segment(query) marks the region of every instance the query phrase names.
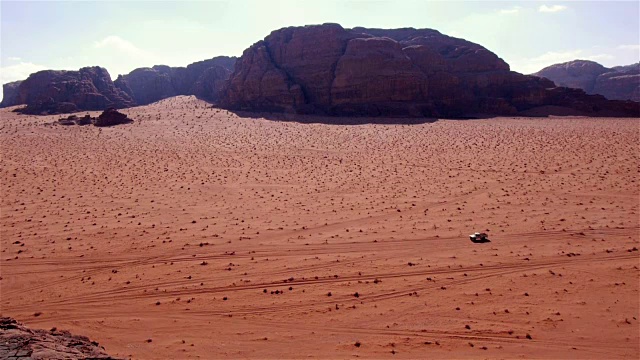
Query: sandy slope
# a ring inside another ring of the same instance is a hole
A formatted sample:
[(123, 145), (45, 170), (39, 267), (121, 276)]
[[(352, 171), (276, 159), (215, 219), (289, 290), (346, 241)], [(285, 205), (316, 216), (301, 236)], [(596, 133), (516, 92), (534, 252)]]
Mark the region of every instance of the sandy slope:
[[(63, 327), (101, 342), (110, 354), (138, 358), (401, 358), (448, 357), (639, 358), (639, 322), (639, 241), (639, 120), (568, 118), (535, 119), (443, 120), (427, 124), (336, 126), (242, 118), (188, 97), (178, 97), (126, 111), (137, 123), (112, 128), (45, 126), (59, 117), (29, 117), (2, 110), (0, 128), (2, 152), (1, 254), (1, 312), (34, 327)], [(468, 233), (487, 230), (493, 242), (472, 245)]]

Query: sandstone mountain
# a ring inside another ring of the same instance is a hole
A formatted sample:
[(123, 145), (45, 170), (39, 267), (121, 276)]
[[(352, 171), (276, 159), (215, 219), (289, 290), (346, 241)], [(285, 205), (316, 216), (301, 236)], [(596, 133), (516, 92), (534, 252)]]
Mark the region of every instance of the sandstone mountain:
[(406, 28), (389, 30), (360, 28), (346, 29), (336, 23), (310, 26), (284, 28), (273, 32), (264, 39), (249, 47), (238, 60), (233, 73), (221, 93), (219, 103), (222, 107), (233, 110), (264, 111), (321, 114), (347, 116), (452, 116), (459, 117), (493, 115), (515, 115), (525, 111), (542, 115), (556, 111), (585, 115), (616, 116), (639, 116), (638, 103), (624, 102), (611, 102), (600, 96), (588, 95), (579, 90), (556, 87), (551, 81), (510, 71), (508, 64), (496, 55), (478, 44), (444, 35), (435, 30)]
[(112, 82), (107, 71), (99, 67), (89, 67), (74, 71), (43, 71), (33, 74), (25, 81), (5, 84), (2, 106), (28, 104), (21, 111), (34, 114), (47, 114), (126, 107), (146, 104), (177, 95), (193, 95), (231, 110), (265, 111), (344, 116), (460, 117), (531, 115), (640, 116), (639, 102), (607, 100), (604, 96), (587, 93), (601, 93), (613, 99), (639, 99), (638, 65), (608, 69), (598, 64), (584, 62), (548, 72), (554, 74), (574, 74), (558, 84), (577, 88), (559, 87), (547, 78), (510, 71), (509, 65), (495, 54), (478, 44), (445, 35), (435, 30), (410, 28), (392, 29), (344, 28), (336, 23), (279, 29), (245, 50), (241, 58), (222, 56), (181, 67), (157, 66), (136, 69)]
[(17, 100), (18, 88), (23, 81), (16, 81), (4, 84), (3, 85), (3, 98), (1, 103), (0, 101), (0, 108), (18, 105)]
[(194, 63), (184, 67), (171, 67), (164, 65), (157, 65), (150, 68), (138, 68), (128, 74), (118, 76), (114, 84), (133, 98), (138, 105), (143, 105), (158, 101), (165, 98), (180, 95), (193, 95), (208, 101), (214, 101), (218, 99), (221, 88), (232, 72), (236, 59), (235, 57), (220, 56), (215, 58)]
[(533, 75), (543, 77), (553, 81), (556, 85), (581, 89), (590, 94), (599, 94), (604, 96), (609, 99), (640, 101), (640, 63), (630, 65), (611, 68), (607, 68), (595, 62), (586, 60), (575, 60), (569, 62), (552, 65), (541, 70)]
[(73, 112), (84, 110), (103, 110), (110, 107), (123, 108), (133, 106), (134, 102), (126, 93), (115, 87), (107, 70), (96, 66), (82, 68), (77, 71), (66, 71), (44, 70), (32, 74), (18, 85), (15, 101), (10, 105), (24, 104), (28, 105), (18, 111), (31, 114), (51, 114)]

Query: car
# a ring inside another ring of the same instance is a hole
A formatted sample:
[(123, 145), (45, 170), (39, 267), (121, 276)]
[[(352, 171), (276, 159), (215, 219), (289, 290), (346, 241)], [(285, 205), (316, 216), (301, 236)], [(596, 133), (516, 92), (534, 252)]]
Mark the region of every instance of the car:
[(488, 240), (488, 235), (485, 233), (476, 232), (476, 233), (469, 235), (471, 241), (475, 243), (481, 243), (490, 242), (489, 238)]

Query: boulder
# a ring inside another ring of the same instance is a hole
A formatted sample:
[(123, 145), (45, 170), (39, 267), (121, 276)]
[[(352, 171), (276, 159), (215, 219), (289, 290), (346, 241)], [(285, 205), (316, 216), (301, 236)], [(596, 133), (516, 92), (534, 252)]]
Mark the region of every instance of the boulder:
[(606, 113), (618, 116), (640, 116), (640, 108), (637, 103), (611, 102), (604, 99), (557, 86), (551, 81), (510, 71), (509, 65), (495, 54), (478, 44), (445, 35), (430, 29), (370, 29), (361, 27), (346, 29), (336, 23), (310, 26), (284, 28), (273, 32), (244, 51), (220, 94), (219, 106), (232, 110), (263, 111), (345, 116), (473, 117), (499, 115), (516, 115), (522, 112), (551, 105), (565, 107), (576, 113), (601, 116)]
[(49, 330), (31, 329), (11, 318), (5, 317), (0, 317), (0, 358), (5, 359), (25, 359), (42, 360), (67, 359), (71, 360), (80, 359), (100, 359), (104, 360), (111, 359), (115, 360), (117, 358), (112, 357), (106, 353), (104, 347), (84, 336), (74, 335), (67, 331), (54, 329)]
[(89, 117), (91, 116), (87, 114), (81, 118), (77, 118), (74, 120), (76, 125), (83, 126), (92, 124), (93, 120), (93, 118)]
[(123, 124), (131, 123), (134, 121), (130, 119), (124, 114), (119, 112), (113, 108), (108, 108), (103, 113), (93, 120), (94, 126), (101, 127), (113, 126)]

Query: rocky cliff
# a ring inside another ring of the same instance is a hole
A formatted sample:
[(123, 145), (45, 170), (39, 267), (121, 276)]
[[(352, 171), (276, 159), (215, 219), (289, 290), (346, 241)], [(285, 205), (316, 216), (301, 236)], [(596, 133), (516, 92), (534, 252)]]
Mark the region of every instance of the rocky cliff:
[(640, 63), (630, 65), (611, 68), (608, 72), (602, 74), (597, 78), (592, 92), (596, 94), (601, 94), (610, 99), (617, 99), (624, 100), (628, 99), (640, 102)]
[(138, 105), (145, 105), (168, 97), (180, 95), (193, 95), (208, 101), (216, 101), (223, 85), (233, 70), (236, 58), (222, 56), (194, 63), (184, 67), (171, 67), (163, 65), (157, 65), (150, 68), (142, 68), (136, 69), (126, 75), (119, 75), (114, 84), (132, 97)]
[(81, 68), (77, 71), (60, 71), (50, 70), (40, 71), (32, 74), (18, 86), (15, 104), (25, 104), (28, 106), (18, 111), (31, 114), (51, 114), (89, 110), (103, 110), (110, 107), (123, 108), (133, 106), (134, 102), (126, 93), (115, 87), (107, 70), (98, 66)]
[(457, 117), (495, 115), (514, 115), (534, 108), (563, 107), (581, 115), (596, 115), (639, 116), (640, 110), (637, 103), (610, 102), (603, 98), (564, 88), (557, 88), (551, 81), (510, 71), (509, 65), (496, 55), (478, 44), (444, 35), (435, 30), (406, 28), (389, 30), (360, 28), (345, 29), (336, 23), (279, 29), (245, 50), (221, 93), (219, 103), (222, 107), (233, 110), (266, 111), (352, 116), (402, 116)]
[(112, 359), (117, 359), (108, 355), (103, 348), (97, 343), (84, 336), (73, 335), (67, 331), (61, 331), (56, 329), (46, 330), (37, 330), (31, 329), (11, 318), (3, 317), (0, 320), (0, 358), (5, 359), (32, 359), (36, 360), (55, 359), (101, 359), (105, 360)]
[(3, 84), (3, 98), (1, 103), (0, 101), (0, 108), (18, 105), (17, 100), (18, 88), (23, 81), (17, 81)]
[(609, 99), (640, 101), (640, 63), (630, 65), (611, 68), (607, 68), (593, 61), (581, 60), (552, 65), (541, 70), (533, 75), (544, 77), (551, 80), (557, 85), (581, 89), (590, 94), (600, 94)]

